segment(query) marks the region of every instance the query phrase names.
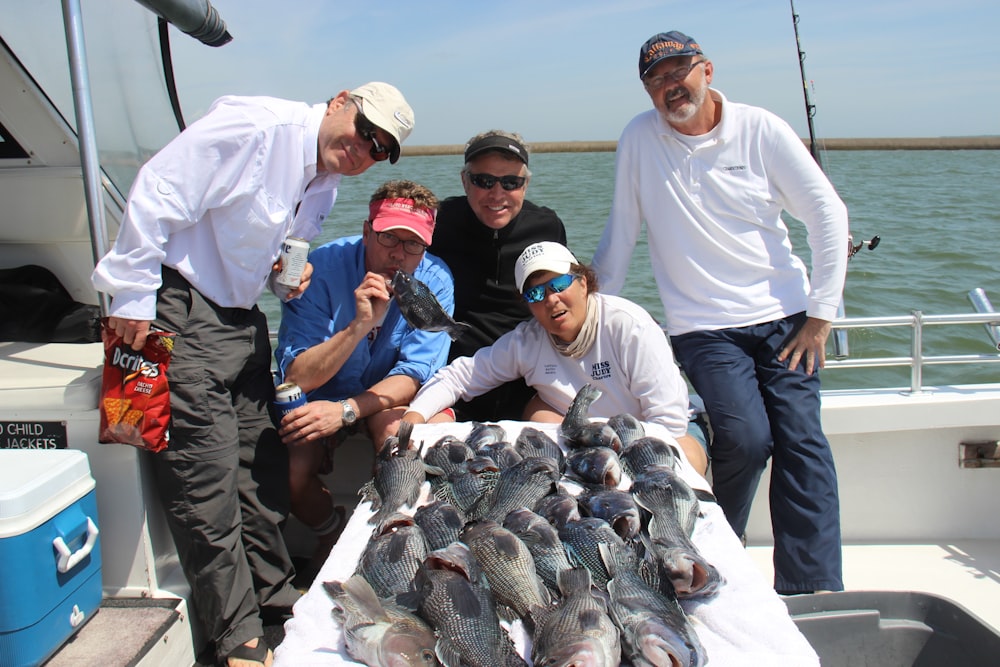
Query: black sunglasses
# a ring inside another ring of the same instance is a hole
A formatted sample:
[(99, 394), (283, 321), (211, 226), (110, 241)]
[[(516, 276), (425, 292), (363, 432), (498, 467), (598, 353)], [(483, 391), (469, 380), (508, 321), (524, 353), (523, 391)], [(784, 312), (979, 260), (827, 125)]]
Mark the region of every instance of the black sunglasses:
[(512, 191), (517, 190), (523, 187), (526, 181), (526, 177), (509, 175), (501, 176), (496, 176), (484, 173), (470, 173), (468, 175), (470, 182), (477, 187), (487, 190), (492, 189), (494, 185), (499, 182), (504, 191)]
[(371, 142), (370, 156), (376, 161), (382, 161), (388, 159), (390, 155), (390, 149), (386, 146), (381, 145), (378, 141), (376, 136), (377, 128), (363, 113), (359, 102), (351, 98), (357, 109), (354, 119), (355, 130), (360, 137), (365, 140)]

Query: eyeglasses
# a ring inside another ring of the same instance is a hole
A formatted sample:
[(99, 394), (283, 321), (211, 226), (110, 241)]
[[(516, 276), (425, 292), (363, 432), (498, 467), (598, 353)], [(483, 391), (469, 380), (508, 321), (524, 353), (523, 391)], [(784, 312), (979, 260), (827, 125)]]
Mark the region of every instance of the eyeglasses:
[(382, 246), (388, 248), (395, 248), (401, 244), (405, 253), (412, 255), (421, 255), (429, 246), (415, 240), (403, 240), (390, 232), (379, 232), (374, 230), (371, 224), (371, 221), (367, 221), (375, 235), (377, 242)]
[(675, 69), (667, 73), (643, 80), (644, 86), (650, 90), (657, 90), (669, 83), (679, 82), (685, 79), (696, 66), (708, 62), (705, 60), (699, 60)]
[(351, 99), (357, 109), (354, 119), (355, 129), (357, 133), (363, 140), (371, 142), (372, 146), (370, 150), (370, 155), (374, 161), (382, 161), (388, 159), (390, 155), (390, 151), (389, 147), (381, 145), (378, 141), (376, 136), (377, 128), (363, 113), (360, 103), (356, 100), (352, 98)]
[(560, 293), (568, 289), (573, 282), (580, 276), (570, 273), (555, 277), (544, 283), (531, 287), (524, 291), (523, 298), (529, 303), (536, 303), (540, 302), (545, 298), (547, 289), (549, 289), (554, 293)]
[(496, 176), (484, 173), (470, 173), (468, 175), (470, 182), (477, 187), (482, 189), (489, 190), (498, 182), (505, 191), (512, 191), (517, 190), (523, 187), (526, 181), (526, 177), (510, 175), (500, 176)]

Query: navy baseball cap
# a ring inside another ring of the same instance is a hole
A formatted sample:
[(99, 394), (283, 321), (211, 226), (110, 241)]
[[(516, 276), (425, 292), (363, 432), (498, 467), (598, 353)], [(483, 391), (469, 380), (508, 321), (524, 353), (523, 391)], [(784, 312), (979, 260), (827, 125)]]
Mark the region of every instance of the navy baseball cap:
[(644, 77), (649, 71), (653, 67), (663, 59), (680, 56), (695, 55), (704, 55), (701, 47), (690, 37), (678, 31), (672, 31), (664, 33), (659, 33), (646, 41), (640, 49), (639, 68), (640, 79)]

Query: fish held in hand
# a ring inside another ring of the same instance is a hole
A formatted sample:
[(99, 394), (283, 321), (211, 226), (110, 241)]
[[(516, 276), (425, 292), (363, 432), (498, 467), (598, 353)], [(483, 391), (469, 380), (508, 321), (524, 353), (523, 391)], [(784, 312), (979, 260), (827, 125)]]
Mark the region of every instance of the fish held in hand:
[(416, 329), (424, 331), (445, 331), (453, 341), (471, 328), (467, 323), (455, 321), (444, 309), (431, 290), (424, 283), (402, 270), (397, 270), (391, 282), (393, 297), (396, 301), (405, 320)]
[(323, 587), (333, 600), (333, 615), (343, 628), (346, 648), (350, 657), (372, 667), (391, 665), (398, 667), (431, 667), (439, 665), (434, 649), (437, 639), (432, 629), (424, 620), (390, 602), (380, 600), (366, 580), (356, 575), (343, 582), (332, 581), (323, 583)]

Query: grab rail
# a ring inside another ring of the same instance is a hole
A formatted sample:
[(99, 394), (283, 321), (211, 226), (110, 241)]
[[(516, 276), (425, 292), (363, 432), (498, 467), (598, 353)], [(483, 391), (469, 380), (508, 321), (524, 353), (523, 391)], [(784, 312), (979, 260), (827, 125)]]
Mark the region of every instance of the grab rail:
[(845, 318), (834, 320), (832, 324), (835, 328), (849, 329), (895, 327), (911, 327), (911, 356), (870, 358), (866, 359), (827, 359), (825, 369), (876, 367), (892, 367), (911, 366), (910, 393), (918, 394), (923, 392), (923, 369), (927, 366), (953, 364), (990, 363), (1000, 363), (1000, 354), (936, 355), (924, 355), (923, 327), (950, 324), (975, 324), (996, 325), (1000, 315), (990, 312), (950, 315), (926, 315), (916, 309), (908, 316), (870, 317)]
[[(834, 359), (827, 357), (824, 370), (850, 368), (911, 367), (910, 389), (906, 393), (919, 394), (923, 392), (923, 367), (954, 364), (989, 364), (1000, 363), (1000, 354), (926, 355), (923, 350), (923, 327), (952, 324), (969, 324), (1000, 325), (1000, 313), (992, 312), (939, 315), (926, 315), (915, 309), (910, 315), (894, 316), (838, 318), (831, 323), (834, 328), (849, 329), (904, 327), (911, 327), (911, 356)], [(272, 347), (277, 339), (277, 332), (273, 330), (269, 331)]]

